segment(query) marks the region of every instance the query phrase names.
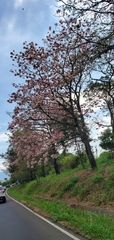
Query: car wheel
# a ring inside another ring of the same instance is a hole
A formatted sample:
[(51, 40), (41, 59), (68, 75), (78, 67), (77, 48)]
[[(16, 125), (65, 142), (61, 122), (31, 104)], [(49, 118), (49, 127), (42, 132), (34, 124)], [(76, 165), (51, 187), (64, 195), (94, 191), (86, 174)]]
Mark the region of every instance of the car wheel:
[(4, 203), (6, 203), (6, 198), (4, 198)]

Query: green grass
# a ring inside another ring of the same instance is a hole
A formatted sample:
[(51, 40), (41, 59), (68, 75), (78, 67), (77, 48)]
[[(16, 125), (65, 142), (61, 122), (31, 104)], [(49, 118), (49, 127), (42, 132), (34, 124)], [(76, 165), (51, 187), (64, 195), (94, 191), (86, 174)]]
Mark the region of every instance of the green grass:
[(67, 181), (65, 186), (64, 184), (64, 190), (63, 188), (64, 192), (68, 190), (71, 190), (76, 183), (78, 182), (79, 178), (74, 176), (70, 178), (68, 182)]
[(114, 219), (111, 218), (105, 215), (103, 215), (87, 212), (89, 211), (83, 211), (78, 209), (74, 209), (70, 207), (69, 207), (64, 203), (62, 203), (58, 201), (48, 201), (44, 199), (41, 199), (30, 196), (24, 194), (20, 194), (17, 192), (17, 188), (13, 188), (8, 189), (8, 193), (13, 197), (20, 201), (22, 201), (27, 204), (26, 205), (34, 210), (36, 208), (46, 212), (49, 219), (50, 219), (57, 223), (61, 223), (65, 225), (67, 227), (73, 229), (74, 233), (78, 233), (83, 235), (84, 236), (88, 239), (103, 240), (113, 240), (114, 238)]

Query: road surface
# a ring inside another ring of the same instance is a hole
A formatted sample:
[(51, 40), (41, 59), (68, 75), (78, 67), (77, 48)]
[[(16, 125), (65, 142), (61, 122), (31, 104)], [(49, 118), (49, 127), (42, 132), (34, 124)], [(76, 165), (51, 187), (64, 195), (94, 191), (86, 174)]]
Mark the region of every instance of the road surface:
[(7, 196), (7, 200), (6, 203), (0, 203), (0, 240), (73, 240), (71, 239), (77, 240), (81, 240), (85, 238), (78, 237), (74, 235), (73, 236), (71, 232), (68, 232), (64, 229), (59, 227), (59, 226), (54, 224), (48, 220), (38, 215), (33, 213), (32, 211), (27, 209), (27, 208), (13, 200)]

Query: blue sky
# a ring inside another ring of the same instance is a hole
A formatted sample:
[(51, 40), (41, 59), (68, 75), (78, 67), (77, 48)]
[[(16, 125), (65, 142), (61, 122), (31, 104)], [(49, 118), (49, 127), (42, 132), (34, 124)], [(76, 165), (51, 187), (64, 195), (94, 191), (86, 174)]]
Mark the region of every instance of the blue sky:
[[(7, 134), (8, 123), (11, 119), (6, 112), (13, 112), (13, 105), (8, 103), (9, 96), (14, 90), (12, 83), (22, 81), (16, 77), (14, 77), (12, 73), (9, 72), (12, 67), (12, 62), (10, 58), (10, 53), (13, 49), (18, 53), (22, 50), (23, 42), (27, 41), (28, 43), (32, 41), (37, 43), (42, 46), (42, 40), (46, 35), (48, 31), (49, 26), (53, 26), (54, 23), (57, 22), (57, 18), (55, 17), (55, 13), (57, 4), (56, 0), (4, 0), (0, 2), (0, 153), (6, 153), (8, 146), (7, 137), (6, 132)], [(0, 172), (3, 167), (2, 163), (4, 160), (0, 158)], [(3, 178), (3, 173), (0, 173), (0, 179)]]

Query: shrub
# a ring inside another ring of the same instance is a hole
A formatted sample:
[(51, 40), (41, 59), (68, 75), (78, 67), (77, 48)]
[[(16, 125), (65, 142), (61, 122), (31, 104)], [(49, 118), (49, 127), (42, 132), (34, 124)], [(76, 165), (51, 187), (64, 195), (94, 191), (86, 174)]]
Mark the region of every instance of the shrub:
[(109, 160), (111, 160), (112, 156), (113, 155), (109, 152), (102, 152), (99, 157), (98, 159), (97, 157), (97, 161), (100, 163), (104, 163), (108, 161)]
[(71, 153), (67, 153), (64, 155), (63, 156), (63, 152), (60, 156), (59, 154), (58, 161), (58, 162), (60, 166), (60, 168), (62, 172), (67, 170), (76, 168), (79, 164), (79, 158), (77, 158), (77, 156)]
[(74, 176), (70, 178), (69, 183), (68, 181), (64, 187), (64, 191), (71, 190), (74, 185), (78, 182), (79, 178)]
[(94, 176), (92, 180), (94, 184), (95, 183), (99, 183), (103, 182), (104, 178), (103, 176), (97, 175), (95, 176)]

